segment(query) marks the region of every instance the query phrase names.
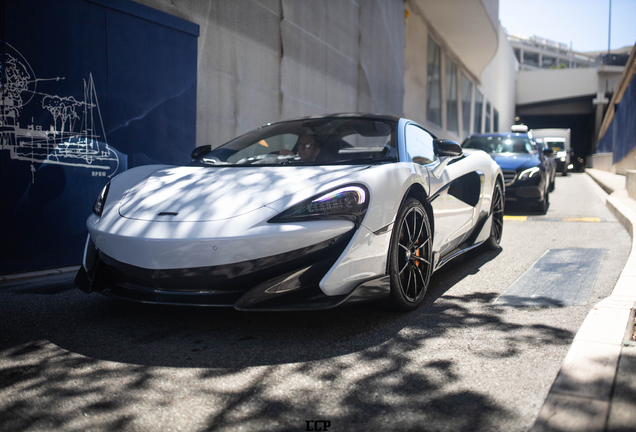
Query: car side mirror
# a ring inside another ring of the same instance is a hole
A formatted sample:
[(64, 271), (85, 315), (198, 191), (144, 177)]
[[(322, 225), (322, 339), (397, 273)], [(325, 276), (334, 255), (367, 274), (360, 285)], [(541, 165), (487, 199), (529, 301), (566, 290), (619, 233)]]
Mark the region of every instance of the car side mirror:
[(435, 154), (441, 157), (445, 156), (452, 157), (458, 157), (463, 155), (463, 151), (460, 145), (454, 141), (442, 139), (434, 139), (433, 143)]
[(543, 154), (546, 156), (552, 156), (554, 154), (554, 150), (553, 149), (549, 147), (545, 147), (544, 149), (543, 147)]
[(192, 151), (191, 156), (192, 159), (195, 160), (212, 150), (211, 145), (206, 145), (198, 147), (197, 147)]

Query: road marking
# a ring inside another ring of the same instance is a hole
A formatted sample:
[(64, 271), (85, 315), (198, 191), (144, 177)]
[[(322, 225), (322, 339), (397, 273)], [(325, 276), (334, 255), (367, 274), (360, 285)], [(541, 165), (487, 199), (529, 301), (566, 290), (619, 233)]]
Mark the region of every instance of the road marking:
[(595, 217), (582, 217), (578, 218), (568, 218), (562, 219), (562, 221), (567, 222), (601, 222), (601, 218)]
[(536, 217), (520, 216), (504, 215), (504, 221), (525, 221), (529, 220), (534, 221), (564, 222), (577, 222), (596, 223), (605, 222), (606, 220), (601, 218), (595, 217), (587, 217), (565, 218), (558, 218)]
[(503, 219), (505, 220), (503, 221), (525, 221), (527, 220), (527, 216), (512, 216), (504, 215)]

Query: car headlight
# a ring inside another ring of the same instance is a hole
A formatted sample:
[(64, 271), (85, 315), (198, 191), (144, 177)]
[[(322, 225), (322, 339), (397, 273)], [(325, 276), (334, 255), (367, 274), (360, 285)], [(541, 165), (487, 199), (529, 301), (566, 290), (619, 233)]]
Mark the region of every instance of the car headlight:
[(533, 167), (522, 171), (519, 175), (518, 180), (523, 181), (527, 180), (533, 177), (533, 176), (541, 171), (539, 167)]
[(353, 221), (359, 224), (368, 206), (368, 191), (362, 186), (352, 185), (350, 186), (342, 187), (309, 199), (295, 205), (269, 220), (270, 223), (281, 223), (293, 221), (335, 219), (344, 219)]
[(102, 215), (105, 203), (108, 193), (110, 185), (109, 181), (104, 187), (100, 193), (93, 207), (93, 211), (97, 216), (101, 216)]
[(560, 160), (561, 162), (565, 162), (566, 158), (565, 157), (561, 157)]

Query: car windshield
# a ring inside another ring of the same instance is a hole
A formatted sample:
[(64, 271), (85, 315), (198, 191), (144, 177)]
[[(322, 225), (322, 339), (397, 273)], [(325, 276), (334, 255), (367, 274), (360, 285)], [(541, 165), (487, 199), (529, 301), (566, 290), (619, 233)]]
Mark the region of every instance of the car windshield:
[(473, 137), (464, 142), (462, 148), (470, 148), (483, 150), (489, 153), (520, 153), (527, 154), (534, 153), (534, 146), (528, 137), (522, 136), (516, 136), (510, 135), (508, 136), (493, 136)]
[(315, 165), (378, 163), (397, 160), (396, 126), (397, 122), (384, 120), (357, 118), (317, 118), (282, 122), (265, 126), (241, 136), (217, 148), (203, 152), (189, 165), (202, 166), (221, 165), (225, 166), (274, 165)]
[(565, 149), (565, 144), (564, 140), (562, 140), (546, 138), (544, 141), (545, 141), (546, 146), (551, 148), (556, 152), (561, 151)]

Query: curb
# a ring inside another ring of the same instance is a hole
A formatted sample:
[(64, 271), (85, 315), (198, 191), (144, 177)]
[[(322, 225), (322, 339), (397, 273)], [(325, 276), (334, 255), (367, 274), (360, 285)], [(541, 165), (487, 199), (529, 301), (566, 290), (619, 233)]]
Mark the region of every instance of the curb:
[(77, 266), (72, 266), (38, 271), (22, 273), (2, 276), (0, 276), (0, 283), (25, 279), (28, 279), (41, 277), (61, 274), (78, 271), (80, 267), (79, 265)]
[[(595, 305), (589, 313), (577, 333), (535, 422), (531, 432), (548, 431), (605, 431), (608, 421), (614, 384), (626, 330), (631, 318), (631, 312), (636, 302), (636, 245), (633, 233), (636, 222), (636, 206), (630, 206), (625, 189), (610, 193), (605, 204), (627, 230), (632, 238), (632, 248), (625, 266), (610, 296)], [(609, 189), (593, 176), (587, 174), (604, 189)]]

